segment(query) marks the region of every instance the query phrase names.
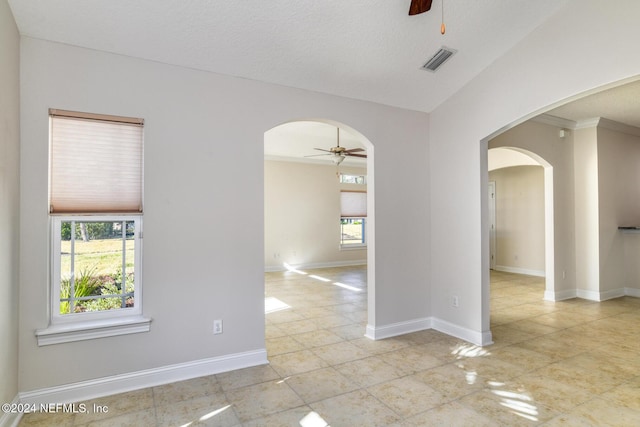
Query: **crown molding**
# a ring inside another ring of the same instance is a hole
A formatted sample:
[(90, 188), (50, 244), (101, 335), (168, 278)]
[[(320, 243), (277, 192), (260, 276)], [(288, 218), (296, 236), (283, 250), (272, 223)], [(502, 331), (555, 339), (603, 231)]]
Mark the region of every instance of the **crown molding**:
[(618, 132), (640, 137), (640, 128), (611, 120), (604, 118), (600, 118), (599, 121), (598, 126), (606, 129)]
[(640, 137), (640, 128), (622, 123), (602, 117), (597, 117), (576, 121), (565, 119), (547, 114), (543, 114), (531, 119), (532, 121), (565, 129), (574, 130), (598, 127), (618, 132)]
[(577, 122), (570, 120), (554, 116), (547, 114), (541, 114), (541, 115), (534, 117), (532, 121), (553, 126), (560, 128), (569, 129), (576, 129)]
[[(328, 160), (324, 160), (304, 158), (294, 157), (281, 156), (269, 155), (265, 155), (263, 160), (285, 162), (302, 163), (320, 165), (327, 166), (331, 166), (335, 167), (335, 165), (332, 161)], [(350, 160), (346, 159), (339, 165), (349, 167), (362, 168), (366, 169), (366, 160)]]

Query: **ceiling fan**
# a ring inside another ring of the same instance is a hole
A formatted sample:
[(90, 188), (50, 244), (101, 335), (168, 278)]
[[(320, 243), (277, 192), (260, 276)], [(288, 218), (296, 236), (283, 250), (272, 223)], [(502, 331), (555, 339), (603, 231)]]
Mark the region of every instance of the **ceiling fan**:
[[(420, 14), (426, 12), (430, 10), (432, 5), (432, 0), (411, 0), (410, 8), (409, 11), (409, 15), (415, 15)], [(441, 34), (444, 35), (446, 31), (446, 27), (444, 21), (444, 0), (443, 0), (442, 9), (441, 14), (442, 12)]]
[(337, 127), (337, 146), (333, 147), (332, 146), (329, 150), (318, 148), (313, 149), (325, 152), (324, 154), (308, 155), (304, 157), (328, 156), (332, 156), (332, 160), (337, 166), (348, 156), (352, 157), (367, 158), (367, 154), (355, 154), (358, 152), (366, 151), (362, 148), (358, 148), (348, 149), (340, 146), (340, 131)]
[(428, 11), (431, 9), (432, 1), (433, 0), (411, 0), (410, 8), (409, 11), (409, 15), (415, 15), (423, 13)]

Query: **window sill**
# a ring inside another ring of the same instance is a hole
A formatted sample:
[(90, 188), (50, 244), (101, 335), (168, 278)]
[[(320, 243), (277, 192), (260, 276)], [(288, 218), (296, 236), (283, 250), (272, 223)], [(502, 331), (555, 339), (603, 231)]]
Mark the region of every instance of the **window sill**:
[(361, 250), (365, 250), (367, 249), (367, 245), (365, 243), (364, 245), (360, 244), (354, 244), (352, 245), (341, 245), (340, 248), (341, 251), (346, 250), (344, 251)]
[(146, 332), (150, 330), (151, 319), (145, 318), (141, 316), (133, 316), (101, 320), (89, 321), (51, 325), (45, 329), (36, 330), (35, 334), (38, 342), (38, 346), (43, 346), (70, 342), (88, 340), (106, 337)]

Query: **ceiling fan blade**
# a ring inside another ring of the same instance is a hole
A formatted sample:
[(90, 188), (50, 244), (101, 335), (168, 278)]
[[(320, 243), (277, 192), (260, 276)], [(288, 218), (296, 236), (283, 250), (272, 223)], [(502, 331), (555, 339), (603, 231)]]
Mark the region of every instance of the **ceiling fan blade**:
[(352, 157), (367, 158), (367, 155), (361, 154), (346, 153), (346, 155)]
[(428, 11), (431, 9), (432, 1), (433, 0), (411, 0), (411, 3), (409, 11), (409, 15), (415, 15), (423, 13)]
[(343, 151), (346, 153), (351, 153), (355, 152), (366, 151), (362, 148), (353, 148), (355, 149), (350, 149)]
[(329, 150), (318, 148), (313, 148), (316, 150), (322, 151), (333, 154), (333, 152)]

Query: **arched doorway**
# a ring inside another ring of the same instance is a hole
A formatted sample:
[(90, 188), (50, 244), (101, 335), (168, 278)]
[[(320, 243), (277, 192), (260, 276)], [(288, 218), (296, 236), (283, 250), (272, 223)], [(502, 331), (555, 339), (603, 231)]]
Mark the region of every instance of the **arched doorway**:
[(537, 165), (543, 167), (544, 207), (544, 266), (545, 288), (544, 298), (550, 300), (555, 300), (554, 283), (555, 270), (554, 259), (554, 238), (553, 166), (543, 158), (537, 154), (525, 149), (511, 146), (503, 146), (492, 148), (492, 144), (490, 140), (489, 144), (488, 161), (488, 171), (496, 170), (509, 167)]
[[(375, 207), (373, 145), (364, 135), (343, 123), (326, 119), (288, 121), (265, 131), (265, 234), (263, 238), (265, 253), (265, 272), (284, 270), (300, 273), (307, 269), (366, 265), (367, 310), (368, 322), (372, 324), (375, 317)], [(361, 226), (360, 245), (340, 238), (344, 235), (340, 206), (341, 194), (345, 189), (354, 192), (364, 192), (366, 196), (366, 211), (357, 226)], [(343, 147), (358, 156), (346, 155), (339, 163), (329, 151), (336, 146)], [(313, 182), (313, 186), (305, 189), (304, 181)], [(346, 175), (352, 179), (345, 184), (341, 181)], [(279, 176), (279, 184), (274, 184), (273, 176)], [(350, 284), (339, 283), (335, 286), (346, 285), (347, 290)], [(277, 185), (277, 191), (268, 186)], [(318, 280), (329, 280), (321, 276)]]

